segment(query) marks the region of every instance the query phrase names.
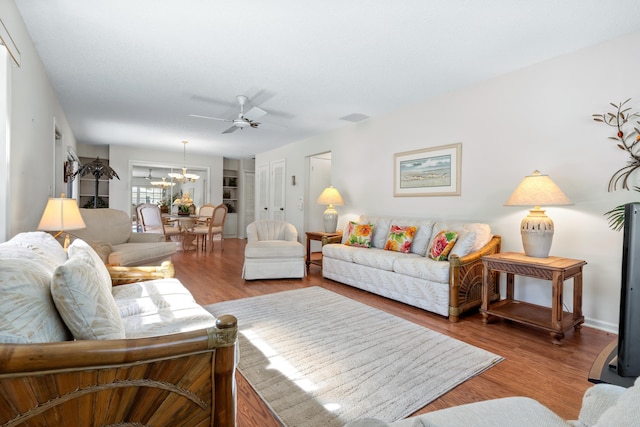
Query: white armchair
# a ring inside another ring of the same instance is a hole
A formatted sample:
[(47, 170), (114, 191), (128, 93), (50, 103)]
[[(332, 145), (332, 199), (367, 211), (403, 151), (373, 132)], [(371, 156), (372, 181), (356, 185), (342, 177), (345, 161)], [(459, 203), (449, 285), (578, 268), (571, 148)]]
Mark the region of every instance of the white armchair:
[(284, 221), (270, 220), (259, 220), (247, 225), (247, 244), (245, 248), (245, 259), (243, 269), (243, 278), (247, 280), (285, 278), (302, 278), (305, 274), (304, 251), (303, 245), (298, 241), (298, 232), (293, 225)]

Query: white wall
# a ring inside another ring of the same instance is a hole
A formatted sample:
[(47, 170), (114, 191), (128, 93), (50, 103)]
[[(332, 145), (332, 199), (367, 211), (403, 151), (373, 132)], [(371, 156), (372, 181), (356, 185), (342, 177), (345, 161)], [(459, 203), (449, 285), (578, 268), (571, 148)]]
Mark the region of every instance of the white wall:
[[(11, 65), (11, 80), (9, 88), (11, 100), (10, 109), (8, 167), (10, 171), (9, 194), (10, 205), (0, 207), (7, 210), (8, 224), (7, 236), (11, 237), (19, 232), (36, 230), (48, 197), (54, 196), (53, 192), (56, 186), (52, 179), (54, 172), (53, 156), (55, 144), (54, 135), (54, 122), (63, 134), (63, 147), (70, 146), (75, 149), (76, 143), (61, 106), (45, 72), (41, 61), (19, 13), (12, 0), (0, 1), (0, 17), (21, 54), (21, 66)], [(64, 167), (62, 163), (55, 167)]]
[[(567, 55), (382, 116), (369, 119), (334, 132), (305, 140), (256, 156), (256, 165), (286, 157), (287, 177), (294, 175), (303, 180), (302, 167), (306, 156), (327, 151), (332, 151), (332, 182), (341, 192), (346, 205), (337, 209), (343, 219), (361, 213), (480, 221), (489, 223), (495, 233), (503, 237), (503, 251), (522, 251), (519, 224), (528, 209), (502, 206), (524, 176), (537, 169), (551, 177), (575, 204), (571, 206), (547, 208), (547, 214), (555, 221), (555, 235), (551, 255), (587, 260), (588, 264), (584, 269), (583, 310), (589, 325), (615, 331), (618, 321), (622, 234), (608, 229), (603, 213), (620, 204), (640, 199), (640, 195), (622, 191), (607, 193), (607, 184), (612, 174), (626, 164), (627, 158), (608, 137), (612, 130), (593, 121), (590, 115), (610, 110), (609, 102), (619, 102), (633, 96), (632, 106), (640, 110), (640, 91), (635, 83), (640, 73), (640, 58), (632, 54), (640, 43), (640, 33), (636, 33)], [(460, 197), (393, 197), (393, 153), (462, 142), (462, 193)], [(550, 282), (523, 279), (518, 281), (516, 296), (527, 301), (550, 306)], [(306, 185), (287, 186), (287, 219), (304, 233), (304, 215), (294, 206)], [(565, 304), (571, 309), (572, 286), (565, 286)], [(630, 185), (639, 185), (637, 174)]]

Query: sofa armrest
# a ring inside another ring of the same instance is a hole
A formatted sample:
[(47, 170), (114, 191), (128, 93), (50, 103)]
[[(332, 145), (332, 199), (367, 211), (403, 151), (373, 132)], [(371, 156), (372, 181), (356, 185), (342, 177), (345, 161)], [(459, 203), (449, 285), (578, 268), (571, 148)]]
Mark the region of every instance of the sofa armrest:
[(132, 283), (149, 280), (168, 278), (173, 278), (175, 273), (174, 266), (171, 261), (165, 261), (159, 266), (143, 266), (131, 267), (108, 265), (106, 265), (112, 280), (112, 285), (114, 286)]
[(233, 315), (223, 315), (217, 319), (216, 326), (206, 329), (150, 338), (115, 340), (89, 340), (36, 344), (0, 344), (0, 409), (0, 425), (75, 425), (79, 426), (102, 425), (147, 425), (152, 418), (157, 425), (170, 425), (173, 420), (181, 420), (182, 425), (198, 425), (235, 426), (236, 399), (235, 388), (237, 321)]
[(166, 237), (160, 233), (131, 233), (127, 243), (145, 243), (162, 242), (166, 241)]
[[(449, 284), (450, 295), (449, 296), (449, 320), (453, 322), (458, 322), (460, 314), (481, 305), (482, 285), (482, 264), (481, 257), (486, 255), (499, 253), (501, 249), (501, 237), (495, 234), (488, 243), (480, 249), (462, 257), (454, 255), (449, 258), (450, 267)], [(491, 298), (493, 301), (499, 297), (497, 291), (499, 284), (499, 275), (495, 274), (492, 279), (490, 292)]]
[(615, 405), (620, 397), (627, 389), (619, 386), (604, 383), (595, 385), (586, 390), (583, 396), (582, 404), (579, 415), (579, 422), (586, 426), (592, 426), (596, 424), (603, 413), (609, 408)]

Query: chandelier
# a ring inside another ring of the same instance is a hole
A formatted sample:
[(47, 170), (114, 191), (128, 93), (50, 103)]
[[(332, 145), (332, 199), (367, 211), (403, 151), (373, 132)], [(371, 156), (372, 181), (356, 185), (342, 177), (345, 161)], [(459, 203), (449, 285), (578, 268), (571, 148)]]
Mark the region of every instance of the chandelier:
[(165, 177), (162, 177), (162, 181), (150, 181), (151, 185), (160, 187), (165, 188), (176, 185), (175, 184), (175, 182), (168, 182)]
[(200, 177), (198, 175), (192, 174), (187, 173), (186, 162), (186, 145), (189, 141), (182, 141), (183, 147), (183, 163), (182, 174), (178, 173), (170, 173), (167, 175), (171, 178), (172, 182), (180, 182), (184, 183), (197, 181)]

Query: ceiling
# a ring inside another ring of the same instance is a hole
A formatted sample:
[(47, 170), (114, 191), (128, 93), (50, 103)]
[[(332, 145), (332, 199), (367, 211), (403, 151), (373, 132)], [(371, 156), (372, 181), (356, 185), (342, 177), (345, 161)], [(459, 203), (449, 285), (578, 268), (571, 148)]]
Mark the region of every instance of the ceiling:
[[(55, 0), (15, 0), (47, 71), (78, 142), (93, 145), (123, 145), (182, 151), (181, 140), (189, 140), (188, 153), (205, 153), (239, 159), (352, 124), (343, 117), (356, 113), (373, 117), (600, 42), (640, 30), (640, 2), (636, 0), (481, 0), (408, 0), (401, 2), (374, 0), (162, 0)], [(268, 113), (257, 120), (262, 125), (222, 135), (231, 123), (193, 117), (189, 114), (234, 119), (240, 110), (235, 95), (247, 95), (250, 102)]]

